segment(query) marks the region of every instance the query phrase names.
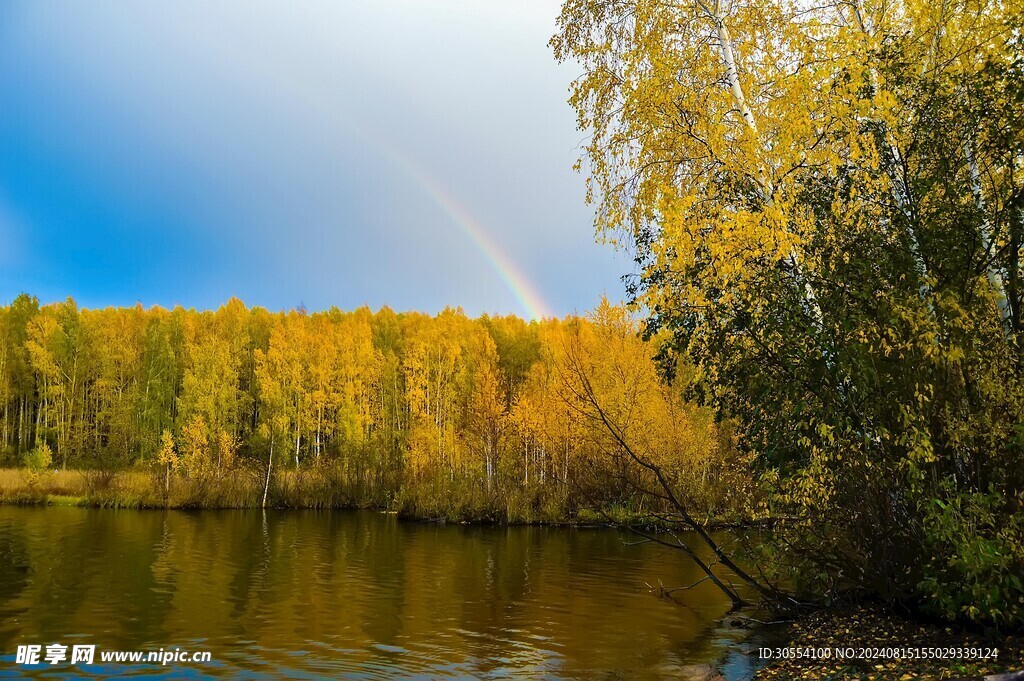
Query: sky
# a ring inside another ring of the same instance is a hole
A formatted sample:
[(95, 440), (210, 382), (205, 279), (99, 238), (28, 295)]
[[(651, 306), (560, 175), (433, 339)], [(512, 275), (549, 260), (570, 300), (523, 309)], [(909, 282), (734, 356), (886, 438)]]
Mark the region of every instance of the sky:
[(461, 305), (469, 314), (561, 315), (593, 308), (602, 294), (622, 299), (621, 275), (633, 270), (627, 256), (595, 241), (592, 207), (584, 203), (584, 177), (572, 170), (585, 138), (566, 99), (578, 65), (556, 63), (548, 46), (560, 3), (547, 0), (303, 0), (298, 2), (179, 0), (169, 3), (92, 0), (4, 0), (0, 5), (0, 303), (25, 290), (47, 303), (72, 296), (84, 307), (134, 304), (215, 308), (232, 296), (271, 309), (379, 306), (430, 312)]

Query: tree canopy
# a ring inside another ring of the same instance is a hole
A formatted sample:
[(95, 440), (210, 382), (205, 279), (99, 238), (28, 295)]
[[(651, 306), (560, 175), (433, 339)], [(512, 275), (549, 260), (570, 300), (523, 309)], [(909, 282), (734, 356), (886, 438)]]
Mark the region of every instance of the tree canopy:
[[(741, 501), (719, 482), (729, 438), (720, 439), (710, 411), (690, 405), (678, 412), (679, 390), (659, 377), (652, 361), (656, 344), (640, 340), (638, 324), (621, 308), (604, 303), (593, 315), (528, 323), (515, 317), (468, 318), (461, 310), (448, 309), (434, 316), (381, 310), (270, 313), (233, 299), (216, 311), (151, 308), (79, 309), (73, 301), (43, 306), (25, 294), (0, 311), (0, 377), (3, 456), (7, 464), (27, 465), (49, 451), (55, 465), (88, 470), (153, 470), (158, 503), (185, 505), (259, 504), (280, 499), (303, 505), (360, 504), (405, 508), (420, 516), (525, 520), (564, 520), (589, 507), (615, 505), (646, 511), (633, 488), (609, 483), (615, 471), (602, 425), (587, 418), (566, 363), (566, 347), (599, 354), (590, 364), (606, 398), (641, 427), (678, 436), (661, 454), (692, 463), (673, 472), (705, 514), (742, 513)], [(323, 499), (304, 498), (288, 486), (306, 474), (323, 481)], [(231, 501), (211, 496), (232, 481), (253, 479), (249, 492)]]
[(755, 456), (760, 479), (774, 489), (776, 507), (800, 519), (777, 537), (790, 576), (803, 591), (832, 597), (859, 592), (913, 603), (951, 617), (1020, 624), (1024, 618), (1024, 527), (1024, 408), (1021, 253), (1024, 216), (1024, 121), (1019, 114), (1024, 88), (1020, 2), (996, 0), (802, 2), (566, 0), (552, 45), (558, 58), (582, 64), (570, 100), (588, 137), (584, 160), (599, 233), (633, 251), (641, 271), (630, 287), (637, 305), (648, 311), (647, 332), (672, 334), (662, 358), (669, 371), (678, 360), (696, 367), (693, 396), (740, 423), (740, 446)]

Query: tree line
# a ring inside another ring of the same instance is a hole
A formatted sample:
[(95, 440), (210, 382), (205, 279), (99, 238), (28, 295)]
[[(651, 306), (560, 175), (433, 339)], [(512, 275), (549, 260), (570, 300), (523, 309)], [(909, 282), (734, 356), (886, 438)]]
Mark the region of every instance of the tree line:
[[(151, 308), (80, 309), (73, 300), (43, 306), (25, 293), (0, 310), (0, 425), (4, 463), (101, 471), (152, 470), (165, 504), (175, 494), (180, 505), (266, 504), (282, 498), (295, 505), (339, 504), (404, 505), (420, 515), (509, 519), (565, 519), (592, 505), (639, 507), (636, 491), (614, 482), (601, 425), (583, 412), (564, 359), (568, 348), (586, 351), (593, 374), (608, 377), (606, 392), (628, 411), (631, 423), (681, 436), (664, 455), (679, 455), (679, 475), (709, 514), (739, 507), (737, 485), (727, 484), (720, 462), (727, 458), (731, 443), (708, 410), (680, 403), (680, 390), (662, 380), (652, 360), (655, 345), (638, 338), (638, 326), (623, 308), (604, 304), (590, 316), (527, 322), (512, 316), (471, 318), (450, 308), (434, 316), (381, 309), (270, 312), (233, 299), (216, 311)], [(213, 493), (247, 474), (253, 479), (242, 499), (227, 503)], [(303, 499), (303, 491), (286, 489), (307, 474), (322, 482), (318, 497)]]

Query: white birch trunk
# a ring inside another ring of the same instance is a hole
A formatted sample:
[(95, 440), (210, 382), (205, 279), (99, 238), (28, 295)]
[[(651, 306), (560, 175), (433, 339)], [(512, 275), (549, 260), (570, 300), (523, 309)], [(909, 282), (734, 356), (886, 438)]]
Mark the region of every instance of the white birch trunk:
[[(721, 0), (716, 0), (713, 10), (701, 0), (698, 0), (699, 5), (714, 24), (722, 60), (726, 70), (726, 77), (731, 94), (742, 118), (752, 133), (757, 134), (758, 130), (755, 117), (747, 102), (739, 76), (737, 61), (731, 42), (731, 36), (725, 21)], [(795, 249), (788, 255), (798, 275), (803, 281), (805, 301), (819, 328), (823, 325), (823, 315), (813, 288), (803, 275), (802, 259)], [(770, 179), (763, 176), (759, 169), (758, 179), (765, 193), (765, 201), (770, 204), (772, 192)]]
[(739, 79), (737, 64), (731, 43), (731, 37), (723, 18), (719, 12), (712, 16), (715, 25), (717, 37), (719, 41), (722, 59), (726, 69), (726, 75), (730, 90), (739, 111), (744, 121), (753, 132), (757, 133), (757, 126), (753, 114), (746, 101), (743, 89)]
[[(928, 299), (929, 310), (934, 314), (934, 306), (928, 295), (931, 289), (927, 283), (928, 271), (920, 246), (919, 240), (913, 225), (913, 216), (910, 209), (911, 197), (905, 182), (897, 173), (903, 162), (899, 149), (891, 140), (887, 126), (885, 127), (883, 142), (890, 157), (890, 166), (885, 169), (891, 183), (895, 200), (898, 208), (906, 220), (911, 253), (915, 268), (922, 281), (919, 294), (922, 299)], [(862, 33), (869, 38), (873, 38), (875, 30), (865, 12), (861, 0), (855, 0), (853, 6), (856, 22)], [(877, 79), (877, 73), (874, 66), (869, 66), (872, 89)]]
[(273, 433), (271, 433), (269, 454), (268, 459), (268, 465), (265, 479), (265, 483), (262, 501), (262, 508), (266, 509), (268, 495), (270, 475), (271, 476), (274, 439)]
[[(971, 140), (964, 141), (964, 150), (969, 169), (971, 189), (975, 204), (982, 218), (982, 222), (979, 228), (983, 257), (990, 259), (991, 251), (993, 244), (993, 234), (987, 215), (979, 168)], [(988, 280), (997, 294), (998, 305), (1004, 327), (1009, 330), (1011, 317), (1005, 286), (1001, 274), (991, 261), (986, 267)]]

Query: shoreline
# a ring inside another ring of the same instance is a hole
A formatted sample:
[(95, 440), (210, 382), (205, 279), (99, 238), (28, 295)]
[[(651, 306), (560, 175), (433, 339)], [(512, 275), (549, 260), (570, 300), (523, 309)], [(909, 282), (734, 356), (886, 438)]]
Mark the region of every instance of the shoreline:
[[(191, 505), (119, 504), (103, 498), (93, 498), (54, 494), (35, 496), (11, 497), (0, 495), (0, 506), (25, 507), (55, 507), (131, 511), (179, 511), (183, 512), (222, 511), (367, 511), (384, 515), (395, 515), (399, 520), (418, 523), (443, 525), (564, 527), (578, 529), (601, 529), (616, 528), (655, 529), (654, 524), (626, 519), (611, 521), (601, 521), (593, 519), (552, 519), (514, 520), (477, 517), (453, 519), (442, 517), (429, 517), (373, 505), (348, 504), (332, 505), (269, 505), (265, 507), (256, 505), (212, 506)], [(773, 524), (774, 518), (744, 522), (734, 521), (712, 522), (704, 526), (710, 531), (755, 529)]]
[[(614, 526), (625, 528), (655, 530), (663, 526), (643, 513), (616, 504), (604, 508), (576, 507), (558, 513), (551, 509), (500, 508), (485, 502), (474, 506), (463, 504), (451, 509), (421, 508), (415, 499), (402, 499), (392, 493), (387, 503), (357, 496), (337, 489), (326, 495), (318, 481), (297, 482), (285, 479), (285, 483), (271, 487), (271, 501), (264, 507), (261, 503), (261, 490), (231, 480), (217, 481), (201, 497), (187, 489), (193, 482), (177, 478), (171, 495), (162, 499), (152, 486), (151, 473), (139, 471), (122, 471), (115, 474), (103, 485), (89, 485), (89, 471), (74, 469), (47, 472), (33, 483), (27, 482), (26, 469), (0, 469), (0, 505), (19, 506), (52, 506), (130, 510), (313, 510), (366, 510), (395, 515), (404, 520), (441, 524), (599, 528)], [(708, 522), (704, 527), (710, 531), (731, 530), (748, 530), (769, 527), (780, 518), (757, 518), (753, 519), (724, 519)]]

